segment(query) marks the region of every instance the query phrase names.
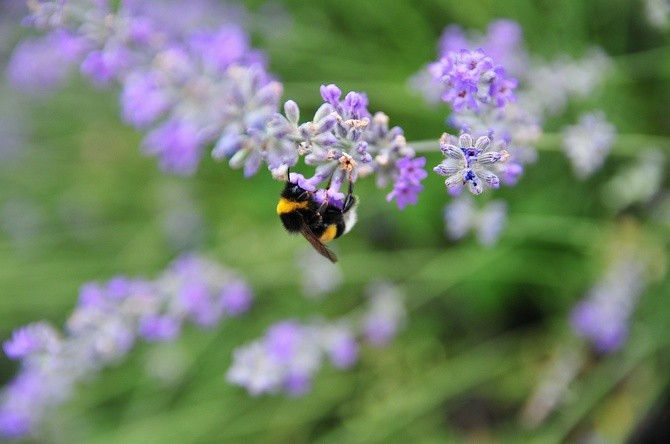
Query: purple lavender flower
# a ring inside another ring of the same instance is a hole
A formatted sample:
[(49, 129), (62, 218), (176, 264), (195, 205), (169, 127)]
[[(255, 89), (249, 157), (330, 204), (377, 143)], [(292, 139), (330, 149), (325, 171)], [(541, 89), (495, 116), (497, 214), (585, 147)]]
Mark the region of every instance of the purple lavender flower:
[(362, 322), (362, 330), (365, 337), (371, 344), (379, 346), (385, 345), (392, 340), (403, 325), (406, 317), (406, 311), (403, 305), (403, 297), (398, 288), (387, 282), (378, 282), (367, 287), (369, 308)]
[[(336, 202), (345, 197), (340, 191), (342, 184), (355, 181), (359, 178), (374, 174), (380, 187), (386, 186), (391, 181), (395, 186), (388, 200), (396, 198), (400, 208), (410, 203), (416, 203), (416, 196), (423, 189), (420, 185), (422, 160), (414, 160), (414, 150), (407, 145), (401, 128), (388, 126), (389, 117), (381, 112), (371, 116), (367, 108), (368, 102), (366, 94), (350, 91), (342, 100), (342, 91), (335, 85), (322, 85), (320, 92), (325, 103), (317, 110), (312, 121), (299, 124), (300, 111), (297, 104), (289, 99), (284, 106), (285, 116), (277, 113), (270, 123), (270, 134), (297, 155), (304, 155), (305, 163), (315, 168), (315, 174), (308, 178), (297, 174), (291, 181), (310, 191), (314, 191), (317, 198), (322, 195)], [(297, 157), (291, 157), (282, 164), (284, 172), (297, 161)], [(330, 187), (320, 192), (316, 190), (321, 182), (329, 181)], [(276, 176), (281, 177), (282, 170), (278, 170)]]
[(152, 314), (144, 317), (139, 321), (138, 334), (147, 341), (170, 341), (176, 339), (180, 333), (181, 327), (180, 320), (174, 317), (157, 315)]
[(590, 48), (582, 58), (576, 60), (566, 55), (560, 55), (549, 62), (536, 61), (528, 70), (529, 74), (525, 80), (527, 87), (523, 95), (523, 104), (533, 113), (539, 115), (553, 115), (563, 111), (569, 100), (575, 97), (584, 97), (593, 92), (604, 80), (611, 70), (613, 62), (600, 48)]
[(456, 113), (467, 108), (478, 111), (482, 106), (490, 104), (495, 107), (500, 107), (515, 100), (513, 92), (517, 85), (516, 79), (507, 78), (504, 70), (501, 65), (495, 65), (492, 58), (488, 57), (482, 49), (471, 51), (464, 48), (457, 52), (449, 52), (438, 61), (428, 67), (434, 81), (443, 85), (442, 100), (450, 104)]
[[(169, 283), (176, 296), (173, 309), (176, 313), (180, 313), (202, 327), (214, 327), (225, 314), (234, 315), (241, 314), (248, 308), (252, 296), (248, 286), (236, 277), (214, 265), (195, 256), (183, 256), (172, 263), (170, 270), (176, 278), (175, 282)], [(225, 281), (225, 286), (219, 283)]]
[(517, 22), (507, 19), (500, 19), (491, 22), (487, 28), (487, 33), (480, 45), (464, 46), (460, 48), (468, 48), (480, 46), (485, 50), (485, 52), (507, 69), (512, 75), (516, 76), (523, 75), (528, 67), (528, 54), (523, 44), (523, 31), (521, 27)]
[(40, 38), (34, 38), (25, 40), (16, 47), (8, 63), (7, 74), (10, 83), (24, 92), (39, 93), (48, 92), (65, 81), (76, 62), (85, 49), (85, 43), (77, 36), (67, 31), (57, 31)]
[[(20, 359), (20, 371), (16, 378), (8, 384), (0, 396), (0, 437), (19, 437), (32, 433), (51, 412), (70, 397), (74, 387), (106, 366), (123, 358), (140, 338), (149, 341), (168, 341), (177, 337), (184, 321), (189, 319), (200, 325), (210, 327), (225, 314), (238, 314), (244, 305), (248, 305), (249, 291), (236, 274), (206, 260), (192, 256), (184, 256), (176, 261), (154, 281), (139, 280), (118, 276), (103, 284), (91, 283), (82, 286), (79, 297), (79, 304), (67, 321), (66, 333), (62, 336), (46, 323), (32, 324), (15, 331), (12, 338), (4, 343), (5, 352), (13, 359)], [(192, 305), (183, 305), (183, 293), (188, 292), (199, 294)], [(204, 314), (203, 309), (209, 309), (212, 314)]]
[(662, 151), (655, 149), (641, 152), (636, 162), (627, 167), (623, 171), (619, 172), (606, 183), (602, 191), (604, 201), (609, 207), (618, 211), (636, 203), (645, 203), (650, 201), (659, 191), (666, 176), (665, 171), (666, 159)]
[(282, 384), (286, 376), (280, 363), (277, 362), (268, 356), (264, 344), (260, 341), (255, 341), (243, 347), (237, 348), (233, 354), (233, 363), (226, 373), (226, 380), (230, 383), (244, 387), (251, 395), (255, 396), (266, 393), (275, 393), (281, 390)]
[(490, 188), (499, 188), (500, 182), (497, 173), (504, 170), (509, 158), (508, 154), (503, 148), (500, 152), (491, 150), (491, 139), (487, 136), (481, 136), (474, 142), (469, 132), (462, 132), (456, 145), (455, 137), (445, 133), (440, 140), (440, 148), (447, 159), (433, 169), (436, 173), (447, 177), (445, 184), (451, 194), (458, 194), (463, 186), (467, 184), (470, 192), (477, 195), (482, 193), (485, 185)]
[(463, 238), (472, 230), (476, 233), (478, 242), (483, 246), (488, 247), (494, 245), (497, 241), (505, 226), (507, 217), (507, 207), (504, 201), (492, 201), (480, 209), (476, 208), (472, 198), (468, 196), (458, 196), (453, 202), (446, 206), (444, 211), (445, 231), (446, 236), (450, 239), (457, 240)]
[(576, 176), (581, 179), (585, 179), (600, 169), (616, 138), (616, 128), (606, 120), (603, 112), (594, 112), (581, 115), (576, 125), (566, 127), (563, 132), (563, 148), (572, 165)]
[[(112, 3), (72, 0), (66, 1), (32, 1), (28, 24), (49, 32), (40, 46), (18, 47), (10, 75), (29, 87), (36, 85), (51, 86), (66, 76), (68, 64), (80, 64), (80, 71), (97, 84), (121, 83), (123, 90), (121, 101), (124, 120), (149, 132), (143, 143), (145, 153), (157, 156), (164, 171), (187, 175), (197, 170), (205, 145), (216, 143), (215, 158), (228, 157), (232, 167), (244, 167), (246, 177), (254, 174), (265, 161), (272, 170), (297, 159), (297, 154), (267, 133), (267, 121), (276, 113), (282, 89), (266, 72), (264, 55), (250, 47), (248, 35), (237, 23), (242, 23), (242, 12), (209, 0), (194, 0), (186, 10), (177, 1)], [(54, 63), (53, 54), (61, 57)]]
[(253, 395), (283, 391), (295, 396), (302, 395), (309, 389), (312, 376), (321, 366), (323, 351), (318, 341), (318, 336), (314, 326), (307, 324), (301, 324), (295, 321), (281, 321), (269, 328), (263, 338), (237, 349), (234, 353), (233, 364), (225, 376), (230, 383), (245, 387)]
[(423, 190), (423, 186), (419, 183), (427, 176), (427, 172), (423, 169), (427, 159), (423, 157), (414, 159), (407, 157), (395, 162), (398, 169), (397, 177), (392, 191), (386, 197), (387, 201), (395, 200), (399, 209), (403, 210), (407, 204), (417, 204), (418, 194)]
[(201, 148), (202, 141), (197, 125), (183, 121), (172, 120), (153, 130), (148, 134), (144, 142), (144, 150), (147, 154), (158, 155), (161, 168), (166, 171), (170, 171), (185, 175), (189, 175), (194, 173), (198, 165), (202, 155)]
[(468, 111), (450, 115), (449, 124), (457, 128), (468, 128), (472, 134), (484, 134), (495, 135), (493, 143), (501, 145), (499, 150), (503, 149), (508, 152), (509, 158), (499, 178), (507, 187), (515, 185), (523, 171), (523, 165), (537, 161), (537, 153), (534, 146), (542, 134), (541, 122), (537, 116), (529, 112), (529, 108), (521, 103), (509, 104), (503, 108), (488, 108), (479, 113)]
[(35, 353), (52, 353), (56, 351), (60, 345), (60, 339), (56, 330), (50, 325), (44, 322), (37, 322), (39, 323), (30, 324), (14, 331), (11, 340), (5, 341), (3, 345), (3, 349), (8, 357), (12, 359), (23, 359)]
[(451, 25), (445, 28), (439, 41), (438, 48), (440, 57), (446, 57), (449, 53), (458, 52), (464, 49), (471, 50), (481, 47), (485, 53), (517, 75), (523, 74), (527, 66), (527, 53), (523, 45), (523, 33), (519, 24), (509, 19), (500, 19), (491, 22), (487, 28), (487, 35), (482, 35), (470, 30), (467, 34), (459, 25)]
[(245, 281), (241, 280), (237, 280), (228, 283), (222, 290), (220, 297), (222, 307), (225, 314), (232, 316), (237, 316), (246, 313), (251, 307), (253, 300), (253, 295), (251, 289)]
[(329, 358), (331, 363), (335, 368), (343, 370), (351, 368), (358, 361), (359, 351), (359, 347), (355, 337), (351, 326), (346, 322), (341, 322), (332, 324), (322, 325), (320, 332), (320, 341)]
[(628, 335), (628, 322), (642, 291), (644, 287), (643, 265), (640, 261), (624, 255), (623, 258), (616, 261), (606, 273), (603, 279), (590, 290), (584, 299), (577, 304), (570, 315), (570, 321), (573, 328), (578, 334), (590, 341), (599, 352), (608, 353), (616, 351), (622, 347)]
[(143, 127), (154, 122), (165, 112), (169, 109), (170, 103), (169, 93), (164, 88), (164, 84), (166, 80), (160, 72), (156, 71), (141, 72), (138, 70), (129, 75), (125, 80), (121, 97), (121, 102), (123, 109), (123, 114), (124, 120), (138, 127)]
[(309, 391), (315, 374), (321, 367), (326, 356), (335, 368), (342, 370), (349, 369), (357, 362), (359, 350), (356, 338), (356, 330), (348, 320), (343, 319), (331, 323), (319, 319), (308, 323), (300, 323), (294, 320), (281, 321), (269, 327), (263, 337), (239, 348), (234, 351), (233, 362), (226, 375), (228, 382), (245, 388), (253, 395), (284, 392), (292, 396), (301, 396)]

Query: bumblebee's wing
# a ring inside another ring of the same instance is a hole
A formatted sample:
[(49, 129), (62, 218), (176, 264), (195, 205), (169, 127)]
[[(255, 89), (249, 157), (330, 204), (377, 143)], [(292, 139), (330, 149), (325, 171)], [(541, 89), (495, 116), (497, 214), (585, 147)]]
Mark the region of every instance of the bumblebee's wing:
[(300, 230), (302, 234), (310, 243), (315, 249), (319, 253), (334, 263), (337, 262), (337, 257), (335, 253), (318, 239), (307, 225), (303, 224)]

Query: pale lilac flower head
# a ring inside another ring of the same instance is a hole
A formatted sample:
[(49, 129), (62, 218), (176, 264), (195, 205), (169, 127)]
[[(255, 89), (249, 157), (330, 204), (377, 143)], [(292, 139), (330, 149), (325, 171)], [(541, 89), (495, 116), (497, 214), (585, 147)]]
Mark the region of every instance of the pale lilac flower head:
[(505, 172), (509, 158), (509, 154), (504, 148), (504, 143), (499, 152), (495, 151), (490, 136), (479, 136), (475, 142), (470, 133), (465, 131), (457, 138), (445, 133), (440, 140), (440, 147), (446, 159), (432, 170), (436, 173), (447, 177), (445, 184), (450, 194), (455, 195), (459, 194), (463, 186), (467, 186), (471, 193), (476, 195), (482, 193), (486, 187), (491, 188), (499, 188), (500, 184), (499, 173)]
[(214, 326), (226, 315), (236, 316), (248, 310), (252, 297), (249, 287), (234, 274), (196, 256), (185, 255), (175, 261), (160, 282), (170, 292), (176, 296), (168, 308), (175, 314), (185, 316), (200, 326), (209, 328)]
[(243, 280), (239, 279), (230, 281), (222, 290), (220, 296), (222, 306), (224, 313), (230, 316), (237, 316), (246, 313), (251, 307), (253, 300), (253, 294), (251, 289), (247, 283)]
[(323, 325), (320, 331), (321, 341), (331, 363), (335, 368), (342, 369), (346, 369), (350, 368), (357, 362), (359, 354), (359, 347), (355, 337), (351, 326), (346, 322), (340, 322), (331, 324)]
[(171, 120), (152, 130), (144, 140), (144, 149), (145, 153), (158, 156), (160, 165), (163, 170), (189, 176), (195, 172), (202, 156), (202, 137), (196, 124), (185, 121)]
[(662, 188), (663, 182), (666, 176), (666, 157), (661, 150), (655, 149), (641, 152), (637, 160), (608, 180), (601, 191), (605, 205), (613, 209), (619, 211), (633, 204), (649, 202)]
[(371, 344), (380, 346), (388, 344), (396, 335), (404, 325), (406, 317), (406, 311), (403, 304), (403, 296), (400, 290), (393, 285), (387, 282), (377, 282), (369, 286), (367, 290), (368, 296), (368, 309), (363, 321), (362, 330), (365, 337)]
[(60, 338), (58, 333), (52, 326), (45, 322), (37, 322), (39, 323), (30, 324), (24, 327), (14, 331), (11, 339), (3, 343), (3, 349), (6, 355), (12, 359), (23, 359), (33, 354), (40, 353), (55, 353), (60, 345)]
[(613, 63), (610, 57), (599, 48), (590, 48), (581, 59), (574, 59), (567, 55), (561, 55), (548, 62), (534, 61), (528, 72), (533, 73), (525, 79), (527, 86), (523, 95), (524, 106), (531, 109), (533, 113), (540, 115), (553, 115), (563, 111), (572, 98), (586, 97), (601, 85), (611, 71)]
[[(312, 121), (299, 124), (300, 111), (297, 104), (289, 99), (284, 106), (285, 115), (277, 114), (270, 123), (270, 133), (298, 155), (303, 156), (306, 164), (315, 168), (314, 175), (307, 178), (300, 176), (295, 183), (309, 191), (315, 191), (321, 182), (329, 182), (330, 186), (322, 192), (338, 201), (342, 195), (341, 185), (355, 182), (360, 177), (375, 175), (378, 187), (385, 187), (391, 182), (395, 185), (389, 200), (396, 198), (400, 208), (410, 203), (416, 203), (416, 197), (422, 188), (419, 182), (423, 178), (421, 160), (414, 159), (415, 151), (407, 145), (401, 127), (388, 128), (389, 117), (380, 112), (372, 116), (367, 108), (368, 100), (366, 94), (350, 91), (342, 100), (342, 91), (335, 85), (322, 85), (320, 92), (324, 103), (316, 112)], [(284, 162), (284, 171), (296, 162), (298, 158), (290, 158), (290, 162)]]
[(305, 395), (311, 388), (312, 380), (327, 358), (335, 368), (343, 370), (353, 367), (358, 358), (358, 345), (355, 339), (355, 333), (347, 321), (341, 321), (330, 323), (319, 319), (308, 323), (301, 323), (294, 320), (283, 320), (269, 327), (263, 337), (241, 347), (234, 351), (233, 362), (226, 374), (226, 379), (232, 384), (244, 387), (251, 395), (270, 394), (282, 392), (292, 396)]
[(616, 137), (616, 127), (607, 121), (603, 112), (594, 112), (581, 115), (576, 125), (568, 126), (563, 130), (563, 150), (570, 161), (576, 176), (581, 179), (585, 179), (601, 168), (607, 155), (611, 149)]
[(323, 352), (318, 341), (318, 336), (313, 326), (302, 324), (295, 321), (290, 320), (279, 322), (270, 327), (262, 338), (238, 349), (234, 353), (234, 361), (226, 376), (227, 380), (231, 383), (245, 387), (253, 395), (283, 391), (291, 395), (297, 396), (305, 393), (310, 389), (312, 376), (321, 366)]
[(124, 119), (129, 123), (148, 132), (143, 144), (145, 153), (158, 157), (161, 169), (183, 175), (193, 174), (199, 165), (205, 146), (215, 142), (214, 157), (227, 157), (234, 168), (244, 167), (246, 177), (254, 174), (264, 161), (272, 169), (295, 161), (298, 155), (267, 133), (267, 121), (276, 113), (283, 88), (266, 73), (264, 55), (250, 46), (249, 36), (239, 25), (244, 22), (242, 9), (225, 6), (213, 0), (193, 0), (186, 8), (176, 0), (157, 2), (115, 2), (82, 0), (52, 1), (30, 1), (31, 11), (26, 23), (49, 32), (38, 46), (26, 41), (26, 49), (18, 47), (9, 75), (27, 87), (52, 85), (64, 78), (69, 64), (80, 64), (80, 71), (96, 84), (120, 83), (122, 87), (121, 104)]
[(498, 19), (489, 24), (485, 35), (472, 31), (465, 32), (459, 25), (451, 25), (445, 28), (439, 41), (438, 48), (440, 57), (444, 57), (453, 52), (457, 52), (464, 49), (471, 50), (482, 48), (491, 58), (504, 66), (515, 75), (521, 75), (527, 66), (527, 52), (523, 45), (523, 31), (517, 22), (507, 19)]
[(85, 43), (77, 36), (68, 31), (57, 31), (44, 36), (25, 40), (16, 47), (8, 63), (7, 70), (8, 79), (11, 84), (22, 91), (33, 93), (43, 93), (52, 91), (55, 87), (59, 86), (65, 81), (72, 71), (73, 67), (85, 50)]
[(418, 194), (424, 189), (420, 182), (428, 175), (424, 168), (427, 159), (423, 157), (411, 159), (409, 156), (396, 162), (397, 174), (393, 189), (386, 197), (387, 201), (395, 200), (399, 209), (403, 210), (407, 204), (417, 204)]
[(571, 325), (576, 332), (593, 344), (596, 350), (602, 353), (615, 352), (623, 346), (628, 336), (629, 321), (645, 285), (644, 266), (638, 259), (624, 256), (613, 263), (604, 276), (587, 294), (585, 298), (577, 304), (571, 313), (570, 318)]
[(471, 196), (467, 195), (456, 197), (453, 202), (447, 205), (444, 210), (445, 233), (448, 239), (457, 240), (464, 238), (469, 232), (474, 231), (478, 241), (483, 247), (489, 247), (495, 244), (498, 240), (506, 224), (507, 214), (507, 204), (503, 201), (492, 201), (488, 203), (481, 208), (477, 208)]
[[(68, 400), (77, 384), (127, 355), (139, 339), (151, 342), (173, 340), (180, 334), (183, 322), (190, 320), (202, 326), (212, 327), (224, 314), (235, 315), (248, 305), (249, 291), (235, 273), (206, 260), (193, 256), (185, 256), (178, 259), (154, 281), (117, 276), (104, 283), (89, 283), (81, 287), (78, 305), (68, 319), (65, 331), (62, 335), (43, 321), (16, 330), (11, 339), (4, 343), (4, 349), (9, 358), (21, 360), (19, 374), (8, 384), (0, 395), (0, 437), (20, 437), (33, 433), (49, 413)], [(190, 305), (184, 303), (184, 293), (188, 293)]]
[(517, 85), (517, 81), (512, 78), (508, 78), (503, 67), (495, 64), (493, 60), (481, 48), (472, 51), (465, 49), (455, 52), (449, 52), (428, 68), (434, 82), (442, 85), (443, 89), (441, 99), (451, 105), (454, 111), (458, 112), (467, 109), (478, 111), (485, 106), (500, 107), (515, 100), (513, 92)]
[(125, 80), (121, 98), (121, 102), (124, 120), (132, 124), (137, 127), (144, 127), (154, 122), (165, 112), (169, 109), (171, 102), (170, 93), (165, 87), (167, 80), (163, 74), (158, 71), (141, 71), (137, 70), (129, 75)]

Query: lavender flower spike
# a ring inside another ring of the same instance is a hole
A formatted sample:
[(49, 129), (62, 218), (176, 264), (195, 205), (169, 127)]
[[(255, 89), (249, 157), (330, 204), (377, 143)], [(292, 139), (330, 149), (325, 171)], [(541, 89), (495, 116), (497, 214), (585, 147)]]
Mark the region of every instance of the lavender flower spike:
[(600, 169), (616, 138), (616, 128), (606, 120), (603, 112), (595, 112), (581, 115), (576, 125), (566, 127), (563, 132), (563, 148), (571, 163), (576, 176), (581, 179), (585, 179)]
[(442, 85), (443, 89), (441, 99), (451, 105), (454, 111), (458, 112), (467, 109), (478, 110), (484, 106), (503, 107), (506, 103), (515, 101), (513, 91), (517, 85), (516, 79), (506, 77), (504, 67), (494, 64), (493, 60), (481, 48), (473, 51), (462, 49), (458, 51), (450, 51), (439, 60), (432, 64), (428, 68), (434, 82)]
[(90, 283), (82, 286), (77, 307), (68, 319), (65, 332), (61, 333), (42, 321), (16, 330), (11, 339), (5, 342), (2, 347), (10, 358), (20, 360), (19, 375), (7, 385), (0, 396), (0, 437), (12, 438), (25, 436), (34, 432), (50, 413), (69, 398), (77, 384), (90, 377), (106, 366), (123, 358), (131, 349), (137, 340), (154, 341), (171, 341), (179, 335), (183, 323), (189, 320), (204, 327), (212, 327), (225, 316), (235, 316), (249, 308), (251, 293), (245, 283), (234, 273), (206, 260), (193, 256), (183, 256), (177, 260), (154, 281), (131, 279), (120, 276), (103, 283)]
[(454, 136), (444, 133), (440, 140), (440, 147), (446, 159), (432, 170), (436, 173), (447, 177), (445, 184), (449, 192), (453, 195), (460, 193), (461, 188), (467, 184), (470, 192), (476, 195), (481, 194), (484, 190), (484, 186), (491, 188), (499, 188), (500, 181), (496, 173), (502, 170), (501, 166), (508, 162), (509, 156), (504, 149), (499, 152), (491, 150), (491, 139), (487, 136), (481, 136), (474, 142), (469, 132), (463, 132), (456, 143)]
[(588, 293), (585, 299), (579, 302), (574, 308), (570, 316), (571, 325), (576, 332), (593, 344), (596, 350), (603, 353), (608, 353), (616, 351), (624, 345), (628, 335), (628, 321), (644, 287), (644, 265), (638, 260), (631, 257), (625, 257), (616, 262), (607, 272), (603, 279), (594, 286)]
[[(342, 91), (335, 85), (322, 85), (320, 91), (324, 103), (319, 107), (311, 121), (299, 124), (300, 111), (297, 103), (289, 99), (284, 106), (285, 116), (277, 113), (269, 123), (269, 133), (274, 139), (273, 143), (283, 146), (286, 150), (282, 164), (285, 168), (293, 165), (297, 160), (297, 156), (303, 156), (306, 164), (316, 168), (313, 177), (294, 176), (298, 182), (291, 180), (307, 190), (323, 193), (335, 201), (341, 200), (340, 186), (350, 181), (354, 182), (360, 177), (375, 175), (378, 188), (393, 183), (394, 187), (386, 200), (395, 200), (400, 210), (407, 205), (416, 203), (418, 194), (423, 188), (419, 183), (426, 175), (423, 169), (426, 160), (416, 159), (414, 151), (407, 143), (400, 127), (389, 128), (389, 118), (382, 111), (371, 115), (367, 108), (368, 102), (365, 93), (349, 92), (342, 100)], [(321, 182), (331, 183), (328, 189), (316, 190)]]
[(313, 375), (322, 365), (325, 349), (320, 339), (319, 328), (316, 324), (301, 324), (292, 320), (277, 322), (267, 330), (263, 338), (241, 347), (234, 352), (234, 361), (226, 376), (227, 380), (233, 384), (243, 386), (253, 395), (259, 395), (265, 393), (276, 393), (282, 391), (295, 396), (305, 394), (310, 388)]

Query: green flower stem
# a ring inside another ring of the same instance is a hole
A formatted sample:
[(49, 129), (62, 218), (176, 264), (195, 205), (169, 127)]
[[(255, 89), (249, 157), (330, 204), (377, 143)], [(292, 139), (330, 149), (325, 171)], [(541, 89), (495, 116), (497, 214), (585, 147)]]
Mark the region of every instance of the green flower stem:
[[(637, 156), (642, 150), (649, 149), (660, 148), (670, 150), (670, 137), (642, 134), (619, 134), (613, 146), (612, 154), (620, 156)], [(539, 152), (553, 152), (562, 153), (563, 151), (561, 144), (562, 135), (558, 133), (545, 133), (541, 138), (534, 146)], [(439, 143), (437, 138), (433, 140), (408, 141), (408, 144), (418, 153), (439, 152)]]

